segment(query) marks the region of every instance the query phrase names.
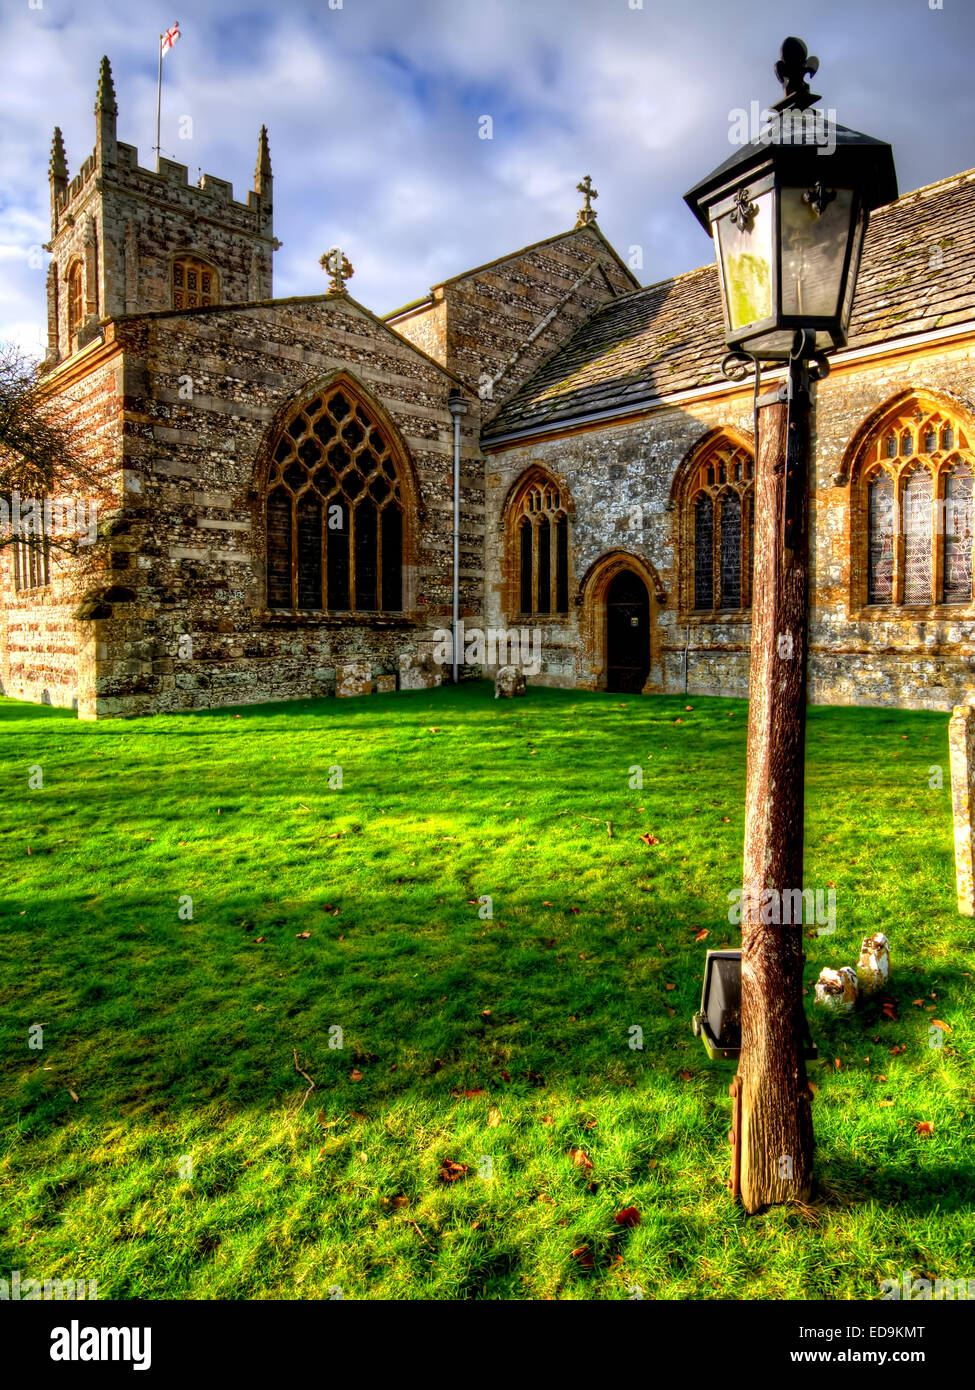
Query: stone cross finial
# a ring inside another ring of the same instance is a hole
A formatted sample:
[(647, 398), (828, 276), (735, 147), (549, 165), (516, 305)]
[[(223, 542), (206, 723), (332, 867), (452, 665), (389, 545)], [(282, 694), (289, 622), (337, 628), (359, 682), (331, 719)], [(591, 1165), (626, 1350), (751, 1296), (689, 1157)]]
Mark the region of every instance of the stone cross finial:
[(774, 64), (774, 74), (783, 87), (784, 97), (771, 109), (782, 110), (792, 108), (803, 111), (821, 98), (811, 93), (808, 83), (804, 80), (807, 75), (813, 77), (819, 69), (819, 58), (809, 56), (805, 42), (795, 37), (787, 37), (780, 48), (780, 59)]
[(347, 258), (339, 247), (331, 247), (320, 259), (320, 265), (330, 273), (330, 290), (340, 292), (346, 292), (345, 281), (353, 276), (354, 270)]
[(584, 195), (584, 205), (578, 215), (576, 226), (581, 227), (595, 221), (597, 214), (591, 206), (591, 199), (598, 198), (598, 192), (592, 185), (591, 175), (587, 174), (577, 186), (577, 190)]

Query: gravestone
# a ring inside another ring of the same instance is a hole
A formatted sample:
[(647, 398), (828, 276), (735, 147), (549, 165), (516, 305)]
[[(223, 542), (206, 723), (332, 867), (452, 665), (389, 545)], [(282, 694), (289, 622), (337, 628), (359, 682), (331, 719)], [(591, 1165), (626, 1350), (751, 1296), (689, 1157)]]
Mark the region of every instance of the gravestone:
[(442, 682), (441, 668), (430, 652), (421, 651), (402, 655), (399, 660), (400, 676), (400, 690), (426, 689), (440, 686)]
[(511, 698), (526, 695), (526, 679), (523, 673), (515, 666), (508, 665), (500, 668), (495, 677), (495, 698)]
[(371, 694), (372, 690), (371, 664), (359, 661), (336, 666), (336, 697), (348, 697)]
[(396, 691), (397, 685), (397, 679), (395, 674), (386, 674), (376, 677), (376, 689), (377, 693), (391, 693)]
[(975, 768), (975, 711), (971, 694), (965, 704), (955, 706), (949, 724), (949, 744), (954, 832), (957, 902), (959, 914), (975, 917), (975, 885), (972, 880), (975, 866), (975, 802), (972, 779)]

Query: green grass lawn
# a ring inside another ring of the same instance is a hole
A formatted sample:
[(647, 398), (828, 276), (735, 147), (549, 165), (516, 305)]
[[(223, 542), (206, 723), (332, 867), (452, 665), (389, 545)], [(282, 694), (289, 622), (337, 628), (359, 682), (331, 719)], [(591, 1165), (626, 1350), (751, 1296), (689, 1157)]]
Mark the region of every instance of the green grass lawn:
[[(727, 1197), (730, 1064), (713, 1065), (691, 1032), (706, 949), (740, 944), (727, 920), (728, 893), (740, 883), (746, 710), (743, 700), (595, 695), (532, 688), (526, 699), (497, 703), (486, 681), (452, 690), (294, 703), (88, 725), (66, 712), (0, 700), (1, 840), (7, 890), (2, 910), (0, 1276), (95, 1278), (100, 1298), (329, 1298), (520, 1298), (877, 1298), (884, 1277), (975, 1277), (971, 922), (955, 914), (946, 715), (871, 709), (813, 708), (808, 729), (806, 884), (837, 889), (837, 933), (807, 939), (807, 1006), (822, 1061), (813, 1065), (818, 1191), (815, 1202), (748, 1218)], [(823, 966), (855, 963), (862, 935), (881, 928), (890, 936), (897, 1020), (866, 1003), (855, 1017), (824, 1019), (812, 1010), (812, 985)], [(928, 1045), (933, 1017), (950, 1026), (942, 1050)], [(639, 1210), (638, 1226), (613, 1222), (625, 1207)], [(30, 1049), (31, 1025), (43, 1024), (43, 1050)], [(467, 1174), (444, 1181), (444, 1164), (467, 1165)], [(643, 766), (643, 790), (628, 786), (633, 764)], [(630, 1048), (632, 1025), (643, 1028), (643, 1050)], [(329, 789), (329, 767), (338, 764), (344, 785)], [(27, 785), (39, 764), (44, 788)]]

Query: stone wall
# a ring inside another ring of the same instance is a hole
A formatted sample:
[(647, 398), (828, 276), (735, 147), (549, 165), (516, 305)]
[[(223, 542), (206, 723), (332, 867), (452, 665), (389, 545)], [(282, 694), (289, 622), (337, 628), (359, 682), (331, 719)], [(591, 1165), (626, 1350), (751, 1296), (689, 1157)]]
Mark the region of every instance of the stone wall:
[[(430, 652), (434, 630), (450, 622), (452, 545), (452, 423), (445, 401), (454, 381), (343, 293), (240, 309), (205, 309), (121, 319), (114, 327), (123, 351), (125, 392), (122, 411), (124, 507), (113, 537), (117, 599), (110, 598), (87, 623), (91, 653), (79, 704), (82, 717), (115, 716), (334, 693), (337, 666), (365, 661), (376, 678), (398, 674), (402, 657)], [(407, 575), (408, 608), (400, 615), (335, 617), (287, 614), (266, 609), (263, 470), (275, 424), (291, 405), (316, 394), (339, 371), (345, 371), (387, 418), (409, 457), (418, 499)], [(477, 623), (480, 609), (484, 504), (476, 398), (462, 428), (461, 609), (466, 619)]]
[[(598, 688), (605, 684), (604, 611), (599, 608), (599, 573), (623, 555), (651, 589), (652, 663), (648, 690), (683, 691), (686, 653), (688, 692), (747, 696), (750, 624), (741, 617), (718, 620), (681, 609), (679, 574), (681, 539), (674, 484), (683, 462), (710, 430), (721, 428), (750, 443), (752, 436), (751, 392), (728, 387), (679, 406), (662, 405), (640, 417), (492, 450), (487, 457), (486, 624), (503, 628), (515, 616), (504, 606), (515, 558), (505, 545), (505, 500), (530, 466), (542, 465), (571, 497), (575, 509), (570, 521), (570, 612), (568, 618), (542, 626), (544, 663), (537, 683)], [(863, 614), (851, 604), (850, 454), (857, 432), (876, 410), (905, 390), (941, 394), (975, 428), (975, 347), (971, 340), (898, 348), (865, 360), (839, 361), (818, 390), (811, 525), (810, 699), (820, 703), (886, 704), (914, 708), (951, 708), (970, 689), (975, 661), (975, 608)], [(666, 601), (653, 601), (657, 585)]]
[(13, 546), (0, 549), (0, 680), (7, 696), (71, 707), (79, 702), (79, 669), (89, 670), (95, 654), (92, 624), (75, 616), (84, 595), (106, 592), (117, 580), (112, 541), (106, 537), (120, 506), (122, 481), (124, 372), (121, 350), (113, 339), (105, 344), (94, 344), (52, 378), (52, 387), (58, 382), (57, 407), (74, 427), (85, 461), (105, 479), (100, 487), (64, 485), (54, 496), (84, 502), (86, 522), (92, 515), (103, 536), (92, 546), (82, 545), (75, 554), (53, 546), (49, 552), (50, 582), (46, 587), (16, 592), (14, 584)]

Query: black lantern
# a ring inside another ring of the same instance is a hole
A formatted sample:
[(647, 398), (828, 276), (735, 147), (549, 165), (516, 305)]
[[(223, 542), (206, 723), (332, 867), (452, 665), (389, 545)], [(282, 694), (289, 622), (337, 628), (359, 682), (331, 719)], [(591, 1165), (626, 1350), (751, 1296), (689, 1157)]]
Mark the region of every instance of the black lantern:
[[(695, 1036), (701, 1037), (711, 1061), (739, 1059), (741, 1050), (741, 949), (707, 950), (700, 1011), (692, 1018), (692, 1030)], [(807, 1060), (815, 1060), (818, 1056), (818, 1047), (811, 1041), (806, 1020), (804, 1027), (803, 1049)]]
[(826, 114), (809, 109), (818, 101), (804, 79), (819, 67), (799, 38), (786, 39), (775, 71), (786, 94), (770, 111), (767, 126), (685, 195), (685, 201), (715, 241), (728, 345), (734, 354), (772, 361), (788, 360), (802, 331), (805, 356), (813, 356), (846, 343), (860, 254), (870, 212), (898, 196), (891, 145), (838, 125)]

